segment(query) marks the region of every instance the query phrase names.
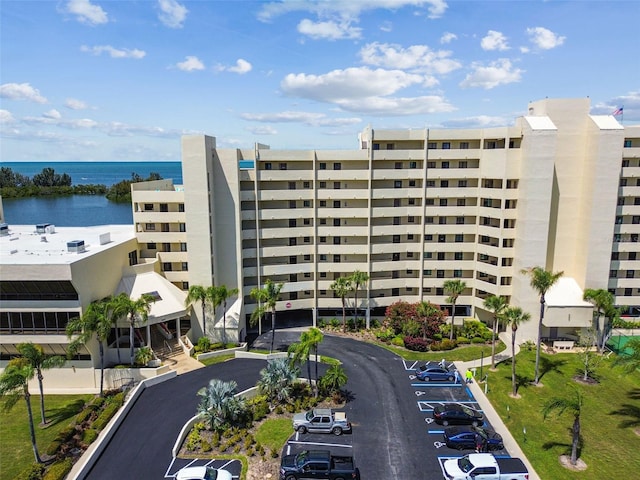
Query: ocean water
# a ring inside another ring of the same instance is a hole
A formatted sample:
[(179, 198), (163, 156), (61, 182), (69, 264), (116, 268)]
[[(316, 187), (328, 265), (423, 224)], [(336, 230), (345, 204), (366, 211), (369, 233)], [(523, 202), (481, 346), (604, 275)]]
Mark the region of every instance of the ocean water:
[[(62, 197), (34, 197), (19, 199), (3, 199), (4, 217), (7, 224), (34, 225), (40, 223), (48, 223), (58, 226), (87, 226), (113, 224), (132, 224), (133, 220), (131, 203), (114, 203), (102, 196), (80, 195)], [(32, 177), (44, 168), (50, 167), (60, 174), (66, 173), (71, 176), (73, 185), (88, 184), (103, 184), (110, 186), (123, 180), (130, 179), (132, 172), (146, 178), (152, 172), (158, 172), (163, 179), (173, 179), (174, 184), (182, 184), (181, 162), (2, 162), (1, 167), (10, 167), (15, 172)]]

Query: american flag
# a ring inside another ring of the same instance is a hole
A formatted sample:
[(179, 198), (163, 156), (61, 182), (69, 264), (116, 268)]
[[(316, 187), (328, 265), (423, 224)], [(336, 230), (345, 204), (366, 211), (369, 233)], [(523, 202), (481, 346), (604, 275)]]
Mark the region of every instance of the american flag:
[(622, 115), (623, 113), (623, 107), (618, 107), (612, 114), (613, 116)]

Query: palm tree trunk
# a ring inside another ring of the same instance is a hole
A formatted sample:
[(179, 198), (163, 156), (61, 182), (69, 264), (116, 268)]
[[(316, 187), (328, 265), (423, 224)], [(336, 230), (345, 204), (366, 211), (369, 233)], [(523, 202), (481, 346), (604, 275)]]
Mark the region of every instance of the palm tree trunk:
[(40, 397), (40, 403), (41, 419), (42, 421), (41, 425), (46, 425), (45, 408), (44, 400), (43, 383), (43, 376), (41, 371), (38, 367), (37, 375), (39, 387)]
[(355, 301), (355, 313), (354, 326), (357, 332), (358, 311), (358, 294), (357, 294), (359, 286), (357, 283), (355, 286), (354, 303)]
[(310, 361), (310, 356), (308, 353), (307, 358), (307, 362), (308, 377), (308, 381), (310, 389), (312, 388), (311, 366)]
[(319, 361), (318, 354), (318, 346), (317, 343), (314, 347), (315, 357), (315, 376), (314, 393), (316, 397), (317, 397), (319, 393), (318, 384), (318, 365)]
[(206, 336), (206, 317), (205, 300), (202, 300), (202, 305), (203, 323), (203, 336)]
[(226, 342), (227, 344), (226, 335), (226, 301), (223, 306), (223, 343), (225, 349), (226, 347)]
[(579, 443), (580, 433), (580, 419), (579, 415), (575, 415), (572, 431), (572, 440), (571, 461), (570, 459), (572, 465), (576, 465), (577, 461), (577, 452)]
[(275, 336), (275, 310), (272, 310), (271, 314), (272, 324), (272, 335), (271, 344), (270, 353), (273, 353)]
[(100, 362), (100, 387), (99, 396), (103, 398), (104, 371), (104, 351), (103, 342), (101, 341), (99, 342)]
[(343, 332), (346, 332), (346, 310), (345, 299), (343, 296), (342, 300), (343, 314), (343, 329), (342, 327)]
[(33, 416), (30, 399), (30, 395), (27, 384), (25, 382), (24, 391), (24, 396), (27, 406), (27, 410), (28, 414), (30, 431), (31, 441), (36, 463), (42, 463), (38, 452), (35, 434)]
[(545, 302), (544, 295), (541, 295), (540, 304), (540, 313), (538, 329), (536, 354), (535, 369), (535, 375), (534, 384), (538, 385), (539, 381), (539, 365), (540, 361), (541, 339), (541, 334), (542, 324), (544, 316), (544, 304)]
[(495, 370), (495, 360), (496, 342), (498, 319), (497, 315), (494, 316), (494, 321), (492, 333), (492, 343), (491, 364), (491, 368)]
[(119, 329), (116, 324), (116, 329), (115, 327), (116, 333), (116, 346), (117, 350), (118, 364), (120, 364), (122, 363), (121, 358), (120, 348), (119, 337)]
[(516, 330), (512, 328), (512, 351), (511, 349), (512, 355), (511, 359), (512, 361), (512, 396), (517, 396), (516, 371), (516, 367), (515, 348)]
[(452, 319), (451, 324), (450, 339), (453, 343), (454, 336), (455, 318), (455, 302), (453, 302), (452, 309)]

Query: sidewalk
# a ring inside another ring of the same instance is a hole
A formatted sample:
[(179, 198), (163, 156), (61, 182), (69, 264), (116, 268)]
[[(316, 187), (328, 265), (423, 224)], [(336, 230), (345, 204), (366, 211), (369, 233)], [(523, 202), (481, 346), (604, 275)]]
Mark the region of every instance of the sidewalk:
[[(528, 468), (530, 480), (540, 480), (540, 478), (524, 454), (519, 445), (491, 404), (484, 393), (483, 386), (478, 383), (479, 378), (475, 378), (473, 383), (467, 385), (473, 395), (477, 401), (486, 418), (494, 428), (497, 431), (502, 435), (505, 448), (511, 456), (520, 458)], [(476, 370), (477, 375), (481, 364), (488, 371), (491, 367), (491, 358), (490, 355), (481, 359), (465, 362), (454, 362), (461, 375), (463, 380), (467, 370)], [(510, 335), (506, 332), (501, 332), (498, 337), (507, 345), (507, 349), (496, 355), (496, 364), (512, 357)], [(519, 352), (519, 346), (516, 345), (515, 354)]]

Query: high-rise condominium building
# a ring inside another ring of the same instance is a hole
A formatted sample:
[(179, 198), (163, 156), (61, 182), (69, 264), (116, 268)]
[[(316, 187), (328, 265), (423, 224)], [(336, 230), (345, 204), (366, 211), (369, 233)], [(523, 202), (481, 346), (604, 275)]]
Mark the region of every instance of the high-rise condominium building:
[[(243, 339), (256, 304), (250, 290), (264, 285), (267, 279), (284, 284), (277, 307), (278, 318), (295, 318), (311, 324), (322, 318), (340, 317), (342, 305), (330, 286), (338, 278), (360, 270), (370, 277), (358, 292), (358, 310), (368, 319), (383, 317), (385, 308), (397, 301), (427, 301), (450, 308), (444, 282), (461, 279), (467, 287), (457, 300), (456, 317), (492, 318), (482, 304), (489, 294), (501, 296), (530, 313), (533, 320), (519, 329), (522, 340), (536, 338), (540, 303), (523, 270), (536, 266), (565, 274), (547, 294), (543, 337), (571, 337), (593, 324), (593, 307), (582, 299), (585, 288), (610, 290), (618, 305), (640, 306), (640, 269), (635, 268), (640, 230), (640, 126), (624, 127), (611, 115), (590, 115), (589, 99), (547, 99), (529, 104), (527, 115), (517, 118), (513, 126), (481, 129), (455, 129), (363, 130), (354, 150), (278, 150), (259, 144), (247, 149), (220, 149), (210, 136), (185, 136), (182, 141), (183, 187), (159, 181), (134, 188), (134, 220), (142, 257), (158, 255), (166, 277), (184, 290), (190, 285), (223, 285), (240, 290), (239, 298), (230, 300), (226, 328)], [(201, 309), (193, 309), (195, 333), (202, 328)], [(221, 328), (221, 310), (211, 331)], [(354, 294), (347, 299), (351, 312), (354, 308)]]

